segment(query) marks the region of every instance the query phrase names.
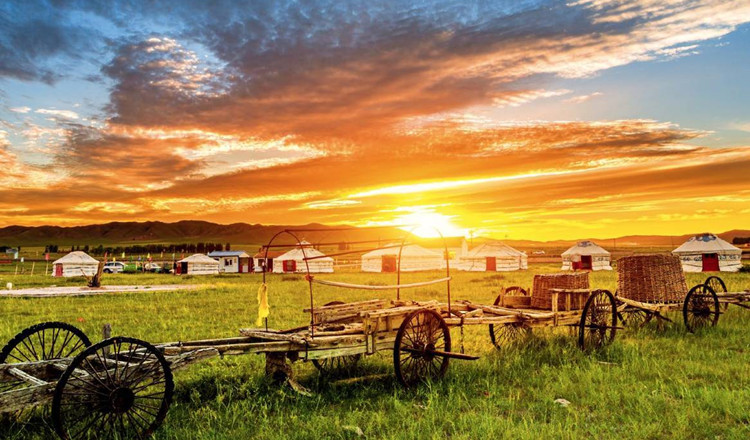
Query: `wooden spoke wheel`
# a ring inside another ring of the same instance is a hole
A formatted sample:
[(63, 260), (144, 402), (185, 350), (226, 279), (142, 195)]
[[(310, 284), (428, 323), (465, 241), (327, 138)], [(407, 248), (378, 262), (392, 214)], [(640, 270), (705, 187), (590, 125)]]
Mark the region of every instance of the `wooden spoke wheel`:
[(322, 375), (327, 376), (338, 376), (350, 374), (356, 369), (358, 363), (361, 358), (360, 354), (355, 355), (347, 355), (321, 359), (312, 360), (313, 365), (317, 368)]
[[(80, 329), (63, 322), (46, 322), (34, 325), (22, 331), (7, 343), (0, 353), (0, 364), (24, 363), (73, 357), (91, 344), (88, 338)], [(0, 393), (30, 386), (27, 382), (19, 380), (0, 381)]]
[[(705, 284), (712, 288), (714, 292), (718, 294), (727, 292), (726, 286), (724, 282), (720, 277), (716, 276), (709, 276), (704, 283)], [(720, 311), (726, 311), (729, 305), (729, 304), (720, 302)]]
[(720, 315), (718, 298), (714, 290), (707, 284), (698, 284), (691, 289), (688, 293), (683, 304), (683, 317), (685, 325), (688, 331), (693, 333), (703, 328), (716, 325)]
[(148, 437), (162, 424), (171, 402), (174, 386), (170, 367), (159, 350), (146, 342), (133, 338), (115, 337), (93, 345), (78, 355), (63, 374), (55, 388), (52, 405), (52, 418), (54, 429), (61, 438), (68, 440), (95, 438), (112, 439), (143, 439)]
[(645, 310), (636, 308), (628, 308), (622, 312), (623, 317), (623, 321), (626, 326), (634, 328), (638, 328), (642, 327), (650, 322), (653, 318), (653, 314)]
[(449, 352), (451, 348), (451, 339), (449, 329), (443, 318), (436, 312), (432, 310), (418, 310), (408, 315), (402, 323), (397, 333), (394, 348), (394, 366), (397, 379), (403, 386), (407, 388), (424, 381), (441, 378), (445, 373), (449, 364), (449, 357), (441, 356), (440, 352)]
[[(362, 356), (358, 354), (356, 355), (350, 355), (321, 359), (312, 360), (313, 365), (317, 368), (322, 375), (329, 376), (333, 376), (346, 375), (351, 373), (355, 370), (358, 363)], [(325, 306), (344, 305), (345, 303), (341, 301), (331, 301), (323, 305)]]
[(617, 316), (616, 302), (613, 295), (608, 290), (595, 290), (589, 297), (584, 307), (579, 326), (579, 334), (578, 345), (583, 350), (597, 349), (612, 342), (616, 334)]
[[(491, 341), (495, 347), (502, 348), (516, 345), (520, 342), (528, 339), (532, 333), (532, 329), (522, 323), (512, 323), (514, 324), (500, 325), (490, 324), (488, 328)], [(522, 287), (516, 286), (512, 286), (505, 289), (504, 294), (498, 295), (493, 305), (500, 305), (503, 295), (510, 296), (528, 296), (528, 291)]]

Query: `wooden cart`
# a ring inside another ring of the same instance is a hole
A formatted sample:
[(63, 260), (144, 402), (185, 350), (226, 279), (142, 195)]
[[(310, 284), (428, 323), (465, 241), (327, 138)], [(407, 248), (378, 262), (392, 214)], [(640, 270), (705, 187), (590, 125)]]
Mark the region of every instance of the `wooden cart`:
[[(88, 438), (90, 432), (96, 432), (104, 438), (146, 438), (162, 423), (170, 404), (173, 390), (172, 370), (215, 355), (263, 354), (266, 358), (266, 374), (276, 381), (288, 381), (294, 386), (290, 361), (310, 361), (325, 374), (351, 369), (362, 356), (384, 351), (392, 351), (396, 379), (406, 387), (444, 376), (451, 359), (474, 360), (478, 357), (453, 351), (450, 329), (470, 325), (489, 325), (492, 341), (498, 346), (510, 335), (521, 333), (532, 327), (553, 326), (578, 326), (579, 344), (584, 349), (598, 347), (611, 341), (615, 335), (616, 314), (614, 296), (608, 291), (558, 291), (554, 295), (588, 295), (584, 308), (579, 310), (559, 309), (557, 299), (552, 310), (504, 307), (500, 296), (492, 306), (466, 301), (452, 302), (450, 294), (450, 269), (446, 260), (446, 276), (435, 280), (408, 284), (401, 283), (400, 258), (403, 240), (399, 250), (397, 284), (390, 286), (355, 285), (316, 278), (309, 270), (308, 261), (318, 257), (304, 257), (310, 296), (310, 325), (284, 330), (269, 329), (267, 319), (264, 328), (241, 329), (239, 337), (154, 344), (128, 337), (107, 338), (93, 346), (83, 332), (65, 323), (43, 323), (24, 330), (6, 345), (0, 356), (0, 413), (11, 413), (51, 403), (53, 426), (62, 439)], [(313, 284), (380, 291), (395, 290), (396, 298), (392, 300), (379, 299), (345, 304), (337, 302), (315, 307)], [(447, 302), (402, 300), (400, 291), (440, 283), (446, 286)], [(291, 230), (283, 231), (300, 242)], [(299, 245), (304, 256), (306, 246)]]
[[(721, 314), (719, 297), (715, 289), (715, 277), (710, 277), (708, 282), (696, 285), (688, 290), (679, 259), (673, 255), (653, 254), (644, 254), (625, 257), (618, 260), (618, 290), (616, 294), (620, 319), (629, 326), (642, 326), (655, 319), (661, 322), (674, 322), (666, 315), (671, 312), (681, 312), (685, 327), (690, 332), (695, 332), (703, 328), (716, 325)], [(730, 294), (724, 297), (724, 302), (739, 302), (741, 295)]]
[(162, 350), (144, 341), (126, 337), (109, 338), (93, 345), (82, 331), (68, 324), (59, 322), (46, 322), (29, 327), (11, 340), (0, 353), (0, 416), (18, 417), (21, 413), (42, 405), (51, 405), (51, 421), (56, 432), (63, 439), (90, 438), (94, 432), (96, 438), (145, 438), (161, 425), (171, 402), (174, 387), (172, 372), (195, 361), (218, 354), (216, 350), (209, 348), (198, 349), (174, 355), (165, 355)]

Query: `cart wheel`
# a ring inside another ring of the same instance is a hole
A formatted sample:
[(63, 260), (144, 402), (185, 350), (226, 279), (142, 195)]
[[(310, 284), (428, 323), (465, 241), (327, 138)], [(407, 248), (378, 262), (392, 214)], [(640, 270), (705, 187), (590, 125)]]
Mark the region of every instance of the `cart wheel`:
[(22, 331), (7, 343), (0, 353), (0, 364), (5, 363), (30, 362), (70, 357), (74, 356), (83, 349), (91, 345), (86, 335), (79, 329), (69, 324), (61, 322), (44, 322), (32, 326)]
[(623, 314), (623, 321), (626, 326), (634, 328), (639, 328), (644, 326), (652, 320), (653, 314), (647, 311), (642, 309), (632, 308), (628, 308), (622, 312)]
[[(488, 328), (491, 341), (498, 349), (514, 345), (521, 341), (528, 339), (532, 333), (532, 329), (521, 323), (512, 323), (514, 324), (498, 325), (490, 324)], [(512, 286), (505, 289), (504, 295), (519, 296), (528, 296), (527, 290), (518, 286)], [(494, 305), (499, 305), (503, 294), (497, 296)]]
[(683, 317), (685, 325), (688, 331), (692, 333), (705, 327), (710, 326), (715, 326), (719, 319), (720, 314), (718, 298), (714, 290), (708, 284), (698, 284), (689, 291), (685, 299), (683, 306)]
[[(726, 286), (724, 282), (720, 277), (716, 276), (709, 276), (704, 283), (705, 284), (712, 288), (714, 292), (718, 294), (727, 292)], [(725, 312), (728, 308), (729, 304), (720, 302), (720, 310)]]
[(430, 379), (436, 379), (444, 376), (449, 364), (449, 358), (431, 353), (432, 349), (447, 352), (451, 350), (451, 339), (448, 327), (442, 317), (436, 312), (432, 310), (418, 310), (408, 315), (398, 330), (394, 346), (394, 368), (397, 379), (405, 388)]
[(347, 355), (321, 359), (312, 360), (313, 365), (317, 368), (322, 375), (327, 376), (338, 376), (350, 374), (355, 370), (358, 363), (361, 358), (360, 354), (355, 355)]
[(579, 334), (578, 345), (583, 350), (597, 349), (612, 342), (616, 334), (617, 316), (617, 311), (614, 296), (608, 290), (595, 290), (589, 297), (585, 304), (579, 327)]
[[(47, 322), (34, 325), (22, 331), (7, 343), (0, 352), (0, 364), (5, 363), (9, 364), (25, 362), (31, 362), (72, 357), (91, 344), (86, 335), (76, 327), (62, 322)], [(0, 392), (23, 388), (30, 386), (27, 382), (19, 380), (0, 381)]]
[(152, 345), (137, 339), (125, 337), (115, 337), (95, 344), (78, 355), (62, 375), (55, 388), (52, 405), (52, 418), (54, 429), (62, 439), (71, 440), (94, 436), (99, 438), (140, 439), (148, 437), (162, 424), (171, 402), (174, 387), (171, 370), (163, 355)]

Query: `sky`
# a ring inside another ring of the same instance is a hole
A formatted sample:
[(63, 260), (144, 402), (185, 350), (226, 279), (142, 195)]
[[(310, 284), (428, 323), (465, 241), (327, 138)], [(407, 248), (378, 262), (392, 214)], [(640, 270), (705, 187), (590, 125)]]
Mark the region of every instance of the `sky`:
[(215, 1), (22, 1), (0, 3), (0, 212), (0, 225), (75, 225), (123, 221), (199, 219), (221, 223), (390, 225), (419, 224), (418, 233), (429, 236), (437, 227), (443, 234), (541, 240), (714, 232), (750, 227), (750, 1), (600, 0), (542, 1)]

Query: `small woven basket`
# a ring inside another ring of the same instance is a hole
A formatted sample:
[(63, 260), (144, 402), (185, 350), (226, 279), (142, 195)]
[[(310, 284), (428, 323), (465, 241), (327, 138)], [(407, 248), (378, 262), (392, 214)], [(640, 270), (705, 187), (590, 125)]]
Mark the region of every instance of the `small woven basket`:
[[(533, 308), (552, 310), (552, 293), (550, 289), (589, 289), (589, 272), (583, 272), (571, 274), (547, 274), (534, 276), (531, 304)], [(564, 310), (565, 306), (565, 298), (561, 294), (558, 300), (558, 310)], [(585, 300), (576, 302), (570, 305), (572, 309), (579, 309), (584, 306)]]
[(647, 303), (674, 303), (683, 301), (687, 293), (687, 285), (679, 257), (673, 255), (659, 254), (643, 254), (620, 258), (617, 262), (617, 295), (624, 298)]

